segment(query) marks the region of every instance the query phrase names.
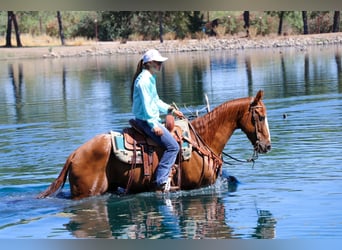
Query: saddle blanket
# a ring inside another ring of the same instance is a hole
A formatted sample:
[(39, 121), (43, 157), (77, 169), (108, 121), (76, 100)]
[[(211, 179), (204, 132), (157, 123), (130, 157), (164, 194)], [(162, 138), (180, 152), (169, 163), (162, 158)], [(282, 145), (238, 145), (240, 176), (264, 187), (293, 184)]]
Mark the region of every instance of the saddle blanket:
[[(123, 162), (130, 164), (134, 163), (139, 164), (144, 164), (143, 155), (143, 151), (149, 151), (149, 152), (158, 146), (148, 141), (152, 140), (146, 137), (133, 128), (126, 128), (121, 132), (110, 131), (112, 139), (113, 152), (118, 159)], [(190, 134), (188, 122), (185, 120), (175, 120), (175, 128), (177, 131), (181, 130), (182, 136), (190, 139)], [(182, 160), (189, 160), (191, 156), (192, 150), (192, 145), (184, 140), (181, 142)]]

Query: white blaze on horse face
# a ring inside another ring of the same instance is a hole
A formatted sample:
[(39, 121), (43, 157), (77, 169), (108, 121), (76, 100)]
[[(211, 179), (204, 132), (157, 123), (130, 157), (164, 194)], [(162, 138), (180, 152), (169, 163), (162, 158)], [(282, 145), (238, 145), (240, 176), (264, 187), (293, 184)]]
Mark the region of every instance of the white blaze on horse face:
[(271, 137), (269, 128), (267, 116), (265, 116), (265, 122), (268, 135), (268, 139), (271, 144)]

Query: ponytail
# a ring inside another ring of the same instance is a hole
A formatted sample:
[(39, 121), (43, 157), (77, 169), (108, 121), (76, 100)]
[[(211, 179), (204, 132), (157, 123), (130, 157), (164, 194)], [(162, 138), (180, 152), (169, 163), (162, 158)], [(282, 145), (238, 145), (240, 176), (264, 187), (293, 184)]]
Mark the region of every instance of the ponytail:
[(135, 81), (139, 74), (142, 72), (143, 68), (143, 60), (141, 59), (138, 63), (135, 74), (134, 75), (133, 80), (131, 86), (131, 101), (133, 101), (133, 96)]

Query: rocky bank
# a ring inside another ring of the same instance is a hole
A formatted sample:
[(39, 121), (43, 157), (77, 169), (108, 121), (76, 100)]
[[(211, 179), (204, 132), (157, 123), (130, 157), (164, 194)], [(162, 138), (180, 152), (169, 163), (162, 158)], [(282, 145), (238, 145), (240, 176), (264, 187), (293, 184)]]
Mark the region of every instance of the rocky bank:
[(72, 57), (95, 56), (100, 56), (120, 54), (141, 54), (149, 48), (153, 48), (157, 49), (161, 52), (173, 52), (171, 53), (198, 51), (225, 50), (241, 50), (256, 49), (283, 48), (294, 47), (301, 50), (305, 50), (310, 46), (342, 45), (342, 33), (336, 33), (318, 34), (310, 35), (262, 37), (250, 38), (233, 37), (225, 38), (213, 38), (194, 40), (165, 40), (162, 44), (158, 41), (129, 41), (125, 43), (115, 42), (95, 42), (89, 45), (73, 46), (55, 46), (12, 48), (0, 48), (0, 60), (27, 58), (49, 58)]

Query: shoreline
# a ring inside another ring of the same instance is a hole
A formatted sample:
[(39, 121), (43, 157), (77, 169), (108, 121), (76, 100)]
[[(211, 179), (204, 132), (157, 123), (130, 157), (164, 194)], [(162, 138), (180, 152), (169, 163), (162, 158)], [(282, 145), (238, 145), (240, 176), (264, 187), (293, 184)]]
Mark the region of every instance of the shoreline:
[(248, 38), (235, 37), (219, 38), (215, 38), (184, 40), (166, 40), (161, 44), (159, 40), (151, 41), (129, 41), (125, 43), (115, 42), (91, 42), (93, 44), (73, 46), (75, 45), (57, 46), (25, 47), (14, 47), (10, 48), (0, 47), (0, 60), (27, 59), (42, 58), (61, 58), (72, 57), (95, 56), (103, 56), (119, 54), (143, 54), (148, 48), (154, 48), (162, 52), (172, 53), (183, 52), (206, 51), (212, 51), (229, 50), (233, 51), (253, 49), (277, 49), (294, 47), (304, 51), (310, 46), (342, 45), (342, 32), (337, 33), (328, 33), (307, 35), (285, 36), (275, 36)]

